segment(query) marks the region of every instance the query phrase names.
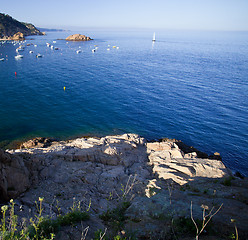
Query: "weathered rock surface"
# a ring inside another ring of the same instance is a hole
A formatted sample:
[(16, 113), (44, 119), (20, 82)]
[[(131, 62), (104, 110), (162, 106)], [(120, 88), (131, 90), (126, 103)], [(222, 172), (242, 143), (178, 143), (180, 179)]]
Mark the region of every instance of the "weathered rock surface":
[[(196, 219), (202, 217), (202, 205), (217, 209), (222, 203), (224, 204), (220, 211), (213, 219), (224, 232), (233, 227), (230, 222), (231, 217), (236, 219), (240, 233), (240, 239), (247, 237), (246, 228), (248, 224), (248, 195), (247, 190), (248, 184), (247, 179), (242, 180), (231, 176), (231, 174), (221, 161), (197, 158), (197, 153), (193, 152), (184, 153), (175, 142), (170, 140), (161, 142), (147, 143), (145, 139), (133, 134), (126, 134), (119, 136), (108, 136), (101, 138), (80, 138), (73, 140), (58, 142), (38, 138), (23, 144), (21, 149), (16, 150), (0, 151), (0, 188), (3, 199), (9, 199), (23, 192), (16, 200), (17, 206), (22, 206), (22, 211), (18, 213), (21, 217), (32, 217), (36, 211), (34, 202), (40, 197), (44, 197), (47, 205), (44, 205), (44, 214), (51, 215), (57, 215), (55, 203), (58, 199), (62, 214), (67, 212), (75, 200), (80, 201), (83, 206), (88, 206), (91, 200), (91, 220), (83, 224), (90, 227), (87, 239), (91, 239), (95, 230), (100, 228), (104, 230), (106, 224), (98, 217), (101, 213), (116, 206), (121, 199), (131, 200), (131, 205), (125, 213), (129, 220), (125, 222), (125, 229), (131, 232), (135, 230), (138, 237), (145, 239), (157, 239), (154, 234), (162, 234), (162, 230), (166, 232), (168, 239), (168, 232), (161, 226), (169, 226), (172, 219), (189, 218), (191, 200), (193, 204), (193, 214)], [(59, 239), (67, 239), (62, 236), (73, 236), (75, 240), (80, 235), (80, 231), (76, 230), (72, 231), (63, 229)], [(13, 195), (12, 189), (16, 189)]]
[(177, 144), (169, 142), (157, 142), (153, 143), (147, 143), (147, 150), (149, 157), (150, 163), (153, 167), (153, 173), (158, 175), (159, 178), (166, 180), (170, 179), (176, 183), (182, 185), (187, 183), (193, 180), (198, 177), (205, 178), (221, 178), (230, 174), (228, 170), (222, 162), (217, 160), (201, 159), (194, 157), (198, 154), (195, 153), (185, 154), (179, 148)]
[(50, 146), (53, 140), (48, 138), (40, 137), (36, 137), (38, 138), (35, 138), (21, 144), (20, 148), (22, 149), (27, 148), (32, 148), (36, 147), (37, 148), (41, 148)]
[(74, 34), (69, 36), (65, 39), (68, 41), (89, 41), (94, 39), (91, 39), (91, 38), (84, 35), (78, 34)]
[(9, 154), (0, 149), (0, 191), (1, 195), (0, 196), (0, 200), (9, 200), (10, 198), (14, 198), (18, 196), (23, 192), (27, 190), (30, 186), (31, 185), (29, 177), (29, 172), (24, 163), (23, 159), (17, 156), (12, 156)]
[(12, 36), (11, 39), (12, 40), (18, 41), (26, 39), (24, 38), (24, 34), (20, 32), (18, 32)]

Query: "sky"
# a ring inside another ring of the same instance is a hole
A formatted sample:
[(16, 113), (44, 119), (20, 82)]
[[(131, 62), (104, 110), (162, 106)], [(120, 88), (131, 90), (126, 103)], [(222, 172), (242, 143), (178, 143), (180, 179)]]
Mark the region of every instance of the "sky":
[(17, 20), (32, 23), (37, 27), (70, 29), (77, 28), (129, 28), (152, 29), (193, 30), (201, 30), (248, 31), (248, 0), (21, 0), (1, 0), (0, 8), (0, 12), (8, 14)]

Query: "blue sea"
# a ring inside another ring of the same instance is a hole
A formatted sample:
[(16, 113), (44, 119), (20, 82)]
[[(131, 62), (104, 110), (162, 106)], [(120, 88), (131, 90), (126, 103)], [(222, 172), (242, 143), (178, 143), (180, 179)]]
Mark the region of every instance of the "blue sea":
[[(23, 58), (18, 60), (14, 58), (18, 46), (11, 43), (0, 43), (0, 57), (6, 60), (0, 62), (0, 142), (4, 142), (27, 139), (38, 136), (50, 137), (64, 139), (87, 135), (100, 136), (109, 134), (136, 133), (148, 139), (158, 139), (163, 137), (176, 138), (209, 154), (216, 152), (220, 153), (226, 166), (233, 170), (248, 176), (248, 32), (211, 32), (189, 31), (156, 31), (156, 42), (152, 43), (153, 31), (145, 30), (125, 30), (121, 31), (99, 30), (86, 30), (74, 32), (49, 32), (44, 36), (30, 36), (24, 44)], [(88, 42), (67, 42), (63, 39), (74, 33), (81, 33), (95, 39)], [(45, 43), (50, 43), (60, 50), (51, 50)], [(43, 58), (35, 58), (38, 53), (42, 54)], [(91, 50), (98, 47), (94, 54)], [(31, 49), (34, 53), (28, 53)], [(77, 50), (83, 51), (77, 54)]]

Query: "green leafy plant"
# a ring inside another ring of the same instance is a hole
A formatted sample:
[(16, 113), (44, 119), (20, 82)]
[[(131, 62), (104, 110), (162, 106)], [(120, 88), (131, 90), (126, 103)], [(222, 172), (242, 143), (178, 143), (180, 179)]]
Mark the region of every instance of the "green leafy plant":
[(107, 240), (106, 235), (105, 237), (106, 233), (107, 229), (106, 228), (104, 232), (100, 229), (98, 230), (94, 233), (94, 240)]
[[(14, 208), (15, 204), (13, 200), (10, 200), (9, 206), (5, 205), (1, 207), (2, 217), (0, 228), (0, 240), (25, 240), (29, 239), (40, 240), (52, 240), (55, 238), (55, 234), (62, 226), (71, 225), (78, 222), (88, 220), (89, 218), (89, 212), (90, 204), (87, 211), (82, 211), (81, 206), (79, 202), (73, 202), (73, 205), (68, 213), (64, 215), (60, 215), (56, 218), (52, 219), (52, 218), (42, 216), (43, 209), (42, 204), (45, 198), (39, 198), (39, 202), (35, 202), (37, 210), (37, 213), (34, 218), (29, 219), (30, 226), (26, 227), (26, 223), (21, 224), (18, 228), (18, 219), (16, 214), (15, 216)], [(6, 213), (9, 210), (8, 218)]]

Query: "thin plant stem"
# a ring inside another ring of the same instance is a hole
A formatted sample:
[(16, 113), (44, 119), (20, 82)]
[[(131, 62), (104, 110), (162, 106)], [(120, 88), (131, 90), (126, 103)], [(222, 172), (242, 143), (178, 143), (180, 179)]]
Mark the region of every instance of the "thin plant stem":
[(200, 231), (193, 217), (193, 213), (192, 202), (191, 200), (191, 218), (196, 228), (196, 238), (194, 239), (198, 240), (199, 238), (199, 236), (203, 231), (209, 222), (212, 218), (214, 216), (219, 212), (223, 205), (223, 202), (220, 206), (214, 213), (212, 213), (214, 209), (214, 207), (212, 207), (209, 213), (210, 214), (205, 215), (205, 212), (206, 208), (203, 208), (203, 218), (202, 227)]

